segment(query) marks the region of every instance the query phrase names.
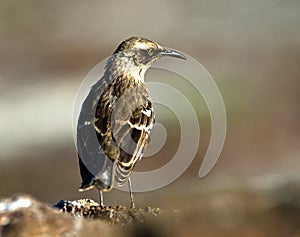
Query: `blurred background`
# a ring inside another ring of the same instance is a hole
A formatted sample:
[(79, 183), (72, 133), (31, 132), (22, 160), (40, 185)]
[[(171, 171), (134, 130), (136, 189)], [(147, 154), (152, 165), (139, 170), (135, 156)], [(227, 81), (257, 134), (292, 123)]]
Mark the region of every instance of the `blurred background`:
[[(210, 132), (209, 115), (201, 97), (196, 96), (192, 102), (196, 109), (198, 101), (202, 108), (197, 110), (201, 130), (201, 138), (197, 155), (189, 169), (177, 180), (163, 189), (136, 195), (138, 205), (171, 205), (170, 199), (182, 199), (207, 193), (213, 190), (254, 189), (259, 193), (273, 188), (282, 183), (297, 182), (300, 169), (300, 112), (299, 105), (300, 95), (299, 68), (300, 58), (300, 2), (295, 0), (239, 1), (185, 1), (175, 0), (143, 2), (139, 1), (26, 1), (0, 1), (0, 196), (21, 192), (30, 193), (42, 201), (52, 203), (62, 199), (92, 198), (99, 200), (95, 190), (83, 193), (77, 191), (81, 181), (72, 133), (72, 117), (74, 101), (81, 82), (92, 67), (110, 55), (121, 41), (136, 34), (156, 41), (162, 45), (182, 51), (198, 60), (211, 74), (221, 91), (227, 111), (228, 121), (226, 142), (220, 158), (213, 170), (205, 177), (200, 179), (197, 174), (209, 142)], [(167, 144), (157, 155), (139, 163), (138, 170), (155, 168), (167, 162), (171, 154), (175, 154), (179, 141), (180, 133), (173, 114), (161, 120), (169, 130)], [(115, 190), (105, 195), (105, 203), (129, 205), (129, 194)], [(145, 79), (156, 73), (150, 70)], [(183, 202), (187, 207), (189, 202)], [(179, 79), (177, 85), (181, 86)]]

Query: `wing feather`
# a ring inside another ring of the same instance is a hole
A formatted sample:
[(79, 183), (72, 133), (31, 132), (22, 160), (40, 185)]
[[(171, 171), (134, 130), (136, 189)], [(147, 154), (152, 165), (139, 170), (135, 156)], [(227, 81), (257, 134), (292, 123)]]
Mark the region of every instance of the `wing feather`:
[[(109, 154), (113, 153), (118, 154), (118, 150), (115, 144), (108, 140), (101, 135), (107, 133), (109, 127), (107, 125), (108, 118), (106, 115), (110, 113), (107, 111), (100, 116), (97, 115), (97, 110), (100, 105), (101, 109), (107, 108), (109, 99), (102, 98), (107, 94), (110, 87), (107, 80), (103, 77), (92, 87), (82, 106), (78, 121), (77, 132), (77, 149), (80, 169), (80, 173), (82, 178), (82, 183), (79, 189), (81, 191), (87, 190), (96, 186), (98, 189), (107, 191), (113, 187), (115, 168), (114, 160), (109, 159)], [(101, 92), (101, 88), (107, 88), (102, 94)], [(104, 150), (101, 144), (105, 144)]]
[(82, 108), (78, 122), (77, 133), (77, 145), (82, 183), (80, 190), (84, 191), (95, 186), (99, 189), (106, 191), (112, 189), (115, 179), (119, 185), (124, 184), (128, 178), (137, 162), (142, 158), (149, 134), (154, 122), (154, 114), (151, 101), (148, 92), (143, 84), (136, 84), (129, 80), (116, 80), (112, 82), (108, 83), (104, 77), (93, 86), (88, 96), (84, 102)]
[(116, 107), (114, 109), (114, 118), (113, 135), (120, 149), (120, 156), (117, 163), (116, 178), (118, 184), (122, 185), (127, 180), (136, 164), (142, 157), (146, 146), (150, 131), (153, 126), (154, 120), (154, 114), (151, 101), (148, 93), (144, 85), (140, 85), (135, 88), (127, 91), (119, 100)]

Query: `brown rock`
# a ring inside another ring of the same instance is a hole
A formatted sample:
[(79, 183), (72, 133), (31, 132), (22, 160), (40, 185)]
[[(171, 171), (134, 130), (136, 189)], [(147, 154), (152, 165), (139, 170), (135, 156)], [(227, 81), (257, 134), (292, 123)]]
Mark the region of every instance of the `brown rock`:
[(20, 194), (0, 200), (0, 236), (9, 237), (17, 237), (48, 236), (54, 237), (59, 236), (114, 236), (110, 233), (112, 228), (106, 223), (100, 220), (97, 221), (97, 224), (82, 218), (64, 214), (58, 210), (53, 208), (49, 205), (41, 203), (28, 195)]

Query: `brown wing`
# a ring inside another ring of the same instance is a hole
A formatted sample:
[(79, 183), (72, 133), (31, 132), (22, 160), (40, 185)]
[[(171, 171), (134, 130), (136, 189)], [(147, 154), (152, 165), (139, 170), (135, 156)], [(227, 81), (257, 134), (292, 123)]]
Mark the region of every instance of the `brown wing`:
[(147, 91), (144, 85), (140, 84), (127, 89), (118, 100), (114, 107), (112, 114), (112, 133), (114, 141), (115, 141), (120, 149), (120, 154), (117, 161), (116, 180), (120, 186), (125, 183), (137, 162), (142, 158), (149, 134), (154, 122), (154, 114), (151, 101)]
[(82, 183), (79, 191), (85, 191), (95, 186), (101, 190), (110, 190), (113, 186), (115, 170), (116, 164), (115, 166), (114, 157), (119, 157), (119, 150), (110, 138), (109, 133), (110, 128), (108, 123), (111, 112), (111, 107), (109, 104), (111, 100), (110, 96), (112, 92), (112, 89), (107, 78), (103, 77), (92, 87), (82, 106), (78, 122), (77, 131), (77, 147)]
[[(98, 83), (94, 85), (83, 105), (81, 113), (79, 118), (77, 132), (77, 142), (78, 154), (82, 179), (82, 184), (79, 190), (86, 190), (95, 186), (101, 190), (110, 190), (113, 186), (115, 177), (120, 186), (126, 181), (135, 165), (142, 157), (149, 133), (154, 123), (154, 115), (151, 102), (147, 91), (144, 85), (134, 83), (129, 80), (117, 80), (110, 83)], [(103, 86), (105, 86), (104, 92), (100, 91)], [(104, 77), (101, 81), (105, 81)]]

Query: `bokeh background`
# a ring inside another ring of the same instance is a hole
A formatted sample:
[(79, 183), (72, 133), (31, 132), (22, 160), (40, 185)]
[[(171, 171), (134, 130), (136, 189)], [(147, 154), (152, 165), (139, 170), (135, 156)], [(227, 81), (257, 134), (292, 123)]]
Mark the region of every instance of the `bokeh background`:
[[(97, 199), (98, 195), (95, 190), (84, 193), (77, 192), (80, 180), (75, 147), (72, 134), (72, 117), (74, 100), (81, 82), (92, 67), (111, 54), (122, 40), (134, 35), (142, 36), (156, 41), (163, 45), (187, 53), (202, 63), (214, 78), (223, 96), (227, 112), (228, 122), (226, 142), (219, 161), (209, 175), (200, 179), (197, 174), (209, 142), (210, 130), (209, 115), (203, 101), (198, 103), (201, 109), (196, 108), (201, 129), (201, 138), (197, 155), (191, 167), (176, 181), (163, 189), (136, 195), (138, 205), (167, 205), (172, 198), (183, 199), (191, 195), (222, 189), (254, 187), (261, 191), (298, 179), (300, 168), (300, 111), (299, 107), (300, 93), (300, 30), (300, 2), (295, 0), (282, 1), (278, 0), (254, 1), (241, 0), (185, 1), (175, 0), (142, 2), (138, 1), (27, 1), (0, 1), (0, 197), (21, 191), (29, 193), (43, 201), (52, 203), (62, 199), (74, 199), (85, 197)], [(167, 144), (156, 157), (147, 158), (138, 165), (140, 170), (158, 167), (168, 160), (168, 154), (174, 154), (178, 144), (178, 124), (170, 112), (170, 119), (164, 120), (169, 132)], [(129, 205), (129, 197), (127, 193), (115, 190), (105, 195), (105, 203)], [(203, 100), (199, 95), (192, 103), (197, 107), (197, 101)], [(146, 78), (156, 74), (150, 70)], [(177, 85), (182, 86), (180, 79)], [(187, 207), (190, 203), (183, 202)]]

